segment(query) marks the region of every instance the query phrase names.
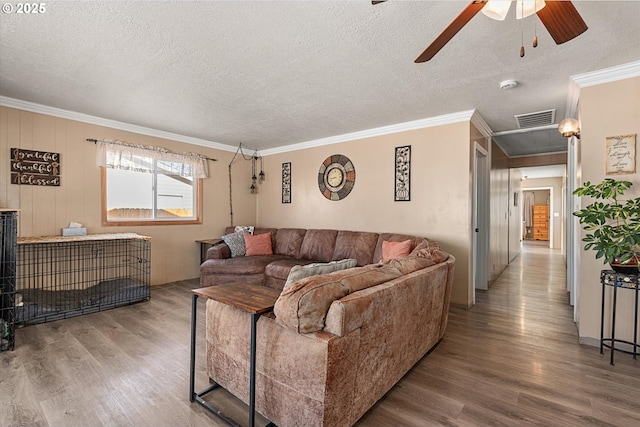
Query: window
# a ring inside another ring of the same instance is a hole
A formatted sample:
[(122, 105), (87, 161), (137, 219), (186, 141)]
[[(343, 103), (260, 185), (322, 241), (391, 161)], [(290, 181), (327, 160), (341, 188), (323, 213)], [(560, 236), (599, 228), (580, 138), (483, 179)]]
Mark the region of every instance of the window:
[(104, 167), (102, 173), (103, 186), (102, 193), (103, 225), (144, 225), (201, 223), (202, 178), (193, 177), (197, 173), (190, 163), (190, 157), (179, 158), (172, 153), (122, 144), (106, 144), (98, 151), (98, 164)]

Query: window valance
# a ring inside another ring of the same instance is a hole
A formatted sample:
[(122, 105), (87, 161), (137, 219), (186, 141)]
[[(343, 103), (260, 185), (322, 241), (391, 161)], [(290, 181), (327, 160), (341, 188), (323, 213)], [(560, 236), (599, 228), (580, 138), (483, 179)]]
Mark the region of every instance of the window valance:
[(207, 157), (194, 153), (175, 153), (159, 147), (147, 146), (127, 143), (122, 141), (105, 139), (95, 141), (98, 147), (96, 162), (98, 166), (141, 172), (155, 172), (167, 175), (175, 175), (184, 177), (207, 178), (208, 174)]

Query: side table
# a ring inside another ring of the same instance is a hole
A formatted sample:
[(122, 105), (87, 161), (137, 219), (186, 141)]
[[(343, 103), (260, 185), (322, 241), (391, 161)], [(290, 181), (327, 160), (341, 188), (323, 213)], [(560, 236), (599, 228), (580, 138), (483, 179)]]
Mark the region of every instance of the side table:
[(255, 419), (255, 380), (256, 358), (256, 325), (260, 316), (272, 310), (276, 300), (281, 295), (279, 291), (264, 286), (242, 283), (230, 283), (192, 290), (191, 348), (190, 371), (190, 380), (189, 401), (198, 403), (214, 414), (233, 426), (240, 426), (237, 422), (230, 418), (201, 398), (221, 385), (215, 383), (201, 392), (195, 393), (195, 359), (197, 298), (201, 297), (214, 300), (241, 310), (251, 314), (250, 364), (249, 405), (249, 426), (254, 427)]
[(212, 239), (208, 239), (196, 240), (196, 243), (200, 243), (200, 244), (201, 265), (207, 258), (207, 251), (210, 247), (223, 241), (223, 240), (218, 238), (214, 238)]
[[(614, 365), (614, 355), (615, 351), (631, 354), (635, 360), (638, 353), (638, 344), (637, 340), (638, 332), (638, 301), (639, 285), (638, 274), (631, 274), (619, 273), (612, 270), (602, 270), (600, 276), (602, 287), (601, 318), (600, 351), (602, 355), (604, 347), (611, 349), (610, 360), (610, 365)], [(633, 342), (615, 338), (617, 296), (618, 288), (635, 290), (635, 304), (633, 324)], [(604, 338), (605, 288), (609, 286), (613, 287), (611, 327), (611, 333), (610, 337)], [(622, 343), (633, 346), (633, 352), (620, 348), (615, 347), (615, 343)]]

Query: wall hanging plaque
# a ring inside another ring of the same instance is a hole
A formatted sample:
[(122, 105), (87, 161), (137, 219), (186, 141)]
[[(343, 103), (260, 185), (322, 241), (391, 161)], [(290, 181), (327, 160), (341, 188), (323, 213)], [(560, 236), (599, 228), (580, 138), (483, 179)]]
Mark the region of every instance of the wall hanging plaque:
[(605, 169), (607, 175), (622, 174), (632, 174), (636, 172), (636, 134), (631, 134), (627, 135), (614, 136), (606, 138), (606, 161)]
[(282, 163), (282, 203), (291, 203), (291, 162)]
[(395, 190), (394, 201), (410, 201), (410, 168), (411, 146), (395, 147)]
[(60, 153), (29, 150), (24, 150), (16, 148), (11, 148), (11, 183), (21, 185), (56, 186), (60, 186)]

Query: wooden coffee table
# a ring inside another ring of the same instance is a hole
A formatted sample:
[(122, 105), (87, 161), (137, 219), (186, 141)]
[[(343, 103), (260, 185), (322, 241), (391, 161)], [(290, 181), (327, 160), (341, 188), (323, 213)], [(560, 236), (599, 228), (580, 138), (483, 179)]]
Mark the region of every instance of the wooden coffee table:
[(249, 405), (249, 426), (253, 427), (255, 420), (255, 376), (256, 354), (256, 327), (259, 317), (263, 314), (272, 310), (276, 300), (280, 296), (280, 291), (263, 286), (243, 283), (230, 283), (192, 290), (191, 349), (190, 372), (190, 387), (189, 398), (191, 402), (196, 402), (231, 425), (238, 426), (239, 424), (201, 398), (220, 386), (216, 383), (201, 392), (195, 392), (195, 363), (196, 329), (197, 299), (201, 297), (214, 300), (244, 311), (251, 315), (251, 327)]

